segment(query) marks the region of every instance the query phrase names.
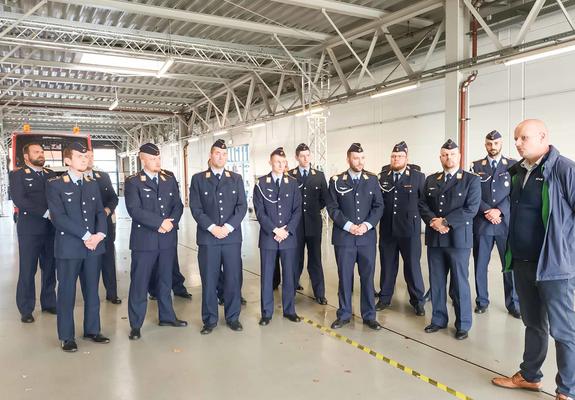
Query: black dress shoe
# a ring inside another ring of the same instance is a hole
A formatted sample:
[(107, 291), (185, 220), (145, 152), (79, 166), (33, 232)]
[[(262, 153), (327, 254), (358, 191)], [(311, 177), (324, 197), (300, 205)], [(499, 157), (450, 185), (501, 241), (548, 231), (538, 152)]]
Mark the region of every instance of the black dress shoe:
[(47, 314), (57, 315), (57, 311), (55, 307), (50, 307), (52, 308), (48, 308), (42, 309), (42, 312), (49, 313)]
[(297, 323), (301, 321), (301, 318), (296, 314), (284, 314), (284, 318), (285, 318), (293, 322)]
[(188, 300), (192, 300), (192, 294), (188, 292), (184, 292), (180, 293), (174, 293), (174, 296), (183, 298)]
[(207, 335), (211, 333), (212, 333), (213, 329), (215, 329), (216, 325), (204, 325), (201, 330), (200, 333), (202, 335)]
[(84, 339), (93, 341), (93, 342), (102, 344), (106, 344), (110, 342), (110, 339), (100, 334), (85, 334), (83, 337)]
[(33, 316), (30, 314), (31, 315), (27, 315), (21, 316), (21, 322), (26, 323), (33, 323), (35, 321)]
[(157, 299), (157, 297), (152, 295), (149, 295), (149, 300), (156, 301)]
[(431, 300), (431, 292), (429, 289), (425, 294), (423, 299), (424, 299), (425, 302), (427, 302)]
[(78, 348), (76, 342), (73, 340), (65, 340), (67, 341), (62, 341), (61, 346), (62, 350), (66, 352), (76, 352)]
[(240, 301), (241, 303), (241, 305), (247, 305), (247, 300), (242, 296)]
[(129, 335), (129, 339), (132, 340), (137, 340), (141, 338), (140, 328), (132, 328), (130, 333)]
[(381, 330), (382, 326), (381, 325), (378, 321), (374, 320), (364, 320), (363, 323), (365, 325), (371, 329), (376, 330)]
[(509, 311), (509, 314), (513, 317), (517, 319), (521, 319), (521, 314), (520, 312), (516, 310), (511, 310), (513, 311)]
[(347, 324), (349, 324), (350, 320), (349, 319), (347, 320), (336, 319), (331, 325), (331, 329), (338, 329), (342, 327)]
[(441, 327), (432, 323), (432, 324), (429, 325), (425, 327), (424, 331), (427, 333), (433, 333), (437, 332), (442, 329), (445, 329), (445, 327)]
[(304, 289), (299, 283), (296, 288), (296, 291), (302, 291)]
[(425, 310), (423, 306), (422, 305), (418, 305), (414, 307), (415, 311), (415, 314), (418, 316), (425, 316)]
[(161, 321), (159, 322), (159, 326), (164, 326), (181, 327), (185, 327), (188, 325), (187, 321), (176, 319), (173, 321)]
[(385, 303), (381, 300), (379, 300), (376, 305), (375, 307), (376, 311), (380, 311), (384, 310), (389, 307), (390, 307), (391, 304), (389, 303)]
[(262, 317), (259, 321), (259, 325), (262, 326), (266, 326), (270, 324), (271, 318), (266, 317)]
[(323, 305), (327, 305), (328, 303), (327, 299), (324, 297), (316, 297), (315, 300), (318, 304)]
[(115, 305), (118, 305), (122, 303), (122, 300), (118, 297), (114, 297), (116, 298), (107, 298), (106, 300), (111, 303)]
[(486, 312), (488, 307), (486, 306), (478, 306), (480, 305), (476, 306), (474, 312), (478, 314), (482, 314)]
[(227, 323), (228, 327), (232, 330), (238, 332), (243, 331), (243, 327), (241, 323), (237, 320), (235, 321), (231, 321)]
[(455, 336), (456, 339), (459, 340), (463, 340), (467, 338), (468, 338), (468, 332), (466, 331), (461, 330), (457, 330)]

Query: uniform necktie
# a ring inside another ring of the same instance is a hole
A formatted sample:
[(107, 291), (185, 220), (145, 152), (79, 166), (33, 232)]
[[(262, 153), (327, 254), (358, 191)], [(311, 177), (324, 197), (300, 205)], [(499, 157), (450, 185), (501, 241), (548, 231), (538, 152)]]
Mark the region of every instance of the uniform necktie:
[(452, 174), (448, 173), (446, 176), (446, 182), (449, 182), (451, 180), (452, 176)]
[(395, 183), (399, 180), (400, 174), (397, 172), (395, 172), (394, 175), (394, 183)]
[(215, 174), (218, 180), (220, 180), (221, 176), (221, 174), (217, 173)]
[(280, 187), (280, 178), (277, 178), (275, 181), (276, 188), (279, 189)]
[(82, 185), (82, 179), (78, 179), (76, 182), (77, 186), (81, 187)]
[(304, 179), (307, 178), (308, 174), (307, 170), (305, 168), (303, 171), (303, 177)]
[(36, 171), (39, 176), (42, 177), (43, 177), (43, 171), (41, 170), (37, 171)]
[(493, 171), (495, 171), (497, 166), (497, 162), (496, 160), (492, 160), (491, 165)]
[(155, 175), (152, 179), (152, 183), (153, 182), (155, 187), (159, 186), (158, 185), (158, 181), (156, 176)]

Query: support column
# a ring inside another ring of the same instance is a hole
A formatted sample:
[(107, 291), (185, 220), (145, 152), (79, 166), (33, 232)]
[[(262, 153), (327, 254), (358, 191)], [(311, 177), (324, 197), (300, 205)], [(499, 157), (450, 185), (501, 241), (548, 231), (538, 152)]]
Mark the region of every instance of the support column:
[[(455, 63), (465, 58), (469, 51), (468, 41), (465, 35), (469, 23), (464, 4), (461, 0), (446, 0), (445, 5), (445, 35), (446, 39), (445, 54), (445, 60), (446, 64)], [(461, 72), (451, 72), (446, 75), (445, 80), (445, 139), (451, 138), (457, 142), (459, 135), (459, 112), (460, 106), (459, 91), (463, 78)]]

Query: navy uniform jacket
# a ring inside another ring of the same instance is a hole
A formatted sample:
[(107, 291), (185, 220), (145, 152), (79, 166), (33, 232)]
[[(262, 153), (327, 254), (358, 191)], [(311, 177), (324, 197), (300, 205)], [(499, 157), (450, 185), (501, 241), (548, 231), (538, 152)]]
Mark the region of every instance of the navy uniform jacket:
[(56, 230), (55, 235), (54, 252), (55, 258), (66, 259), (82, 259), (92, 255), (99, 255), (105, 252), (104, 240), (100, 242), (94, 251), (87, 249), (82, 239), (87, 232), (95, 234), (100, 232), (106, 234), (107, 230), (106, 216), (102, 202), (99, 188), (97, 183), (89, 177), (84, 177), (81, 188), (75, 184), (67, 173), (60, 176), (52, 178), (47, 182), (47, 199), (50, 212), (50, 217)]
[[(474, 221), (474, 234), (495, 236), (498, 235), (507, 235), (509, 225), (510, 213), (510, 201), (509, 197), (511, 189), (511, 176), (507, 169), (516, 164), (516, 161), (502, 156), (493, 174), (489, 159), (486, 157), (483, 159), (472, 162), (471, 171), (480, 176), (481, 184), (481, 200), (478, 213)], [(502, 222), (499, 224), (492, 224), (483, 216), (484, 212), (492, 208), (498, 208), (502, 213)]]
[(394, 174), (392, 170), (382, 171), (379, 177), (379, 182), (382, 192), (384, 204), (384, 211), (380, 226), (380, 234), (382, 239), (386, 237), (408, 237), (421, 234), (421, 219), (418, 207), (419, 201), (423, 196), (425, 181), (425, 175), (417, 170), (412, 169), (408, 166), (404, 171), (398, 182), (394, 183)]
[[(327, 206), (328, 212), (333, 221), (332, 244), (338, 246), (355, 246), (375, 244), (377, 239), (375, 229), (383, 214), (384, 204), (377, 176), (366, 171), (361, 172), (357, 189), (355, 189), (351, 176), (347, 171), (332, 177), (329, 184), (330, 201)], [(374, 227), (362, 236), (355, 236), (343, 229), (347, 222), (358, 224), (367, 222)]]
[(299, 166), (288, 172), (297, 180), (302, 196), (302, 216), (298, 231), (298, 235), (305, 235), (306, 237), (321, 236), (323, 225), (323, 219), (320, 211), (325, 207), (329, 198), (329, 194), (327, 184), (324, 173), (311, 167), (304, 184), (304, 178), (300, 173)]
[[(196, 244), (204, 245), (242, 243), (241, 223), (247, 211), (247, 203), (242, 176), (238, 174), (225, 169), (219, 179), (209, 169), (193, 175), (190, 187), (189, 200), (191, 212), (197, 224)], [(233, 231), (224, 239), (217, 239), (207, 230), (212, 224), (218, 226), (228, 224), (233, 227)]]
[(105, 172), (93, 170), (93, 178), (98, 184), (100, 191), (104, 208), (109, 208), (113, 214), (117, 206), (119, 199), (113, 187), (109, 174)]
[[(271, 172), (259, 178), (255, 186), (253, 196), (253, 202), (257, 219), (260, 225), (259, 246), (262, 249), (293, 249), (297, 247), (297, 229), (302, 215), (302, 211), (301, 207), (302, 203), (300, 190), (296, 179), (285, 173), (278, 191)], [(273, 230), (278, 227), (286, 226), (289, 233), (289, 237), (280, 243), (275, 240)]]
[(55, 176), (55, 173), (49, 169), (43, 168), (43, 176), (39, 176), (36, 172), (28, 167), (24, 167), (9, 173), (9, 188), (11, 198), (14, 204), (19, 210), (17, 225), (17, 231), (19, 235), (45, 235), (53, 232), (53, 227), (51, 221), (43, 217), (48, 209), (48, 205), (46, 195), (46, 184), (47, 180)]
[[(180, 198), (178, 184), (175, 178), (162, 171), (158, 172), (158, 189), (143, 170), (129, 177), (125, 180), (125, 201), (128, 212), (132, 219), (132, 223), (130, 239), (130, 249), (137, 251), (153, 251), (169, 249), (177, 246), (177, 234), (178, 224), (183, 212), (183, 205)], [(158, 231), (164, 219), (172, 218), (174, 227), (169, 233), (159, 233)]]
[[(426, 225), (425, 234), (425, 244), (430, 247), (473, 248), (473, 219), (477, 213), (481, 199), (481, 186), (479, 176), (459, 169), (454, 175), (449, 182), (445, 182), (444, 172), (439, 172), (431, 175), (425, 180), (424, 195), (420, 200), (419, 207), (421, 216)], [(450, 228), (448, 234), (441, 234), (429, 226), (432, 219), (438, 217), (446, 218)]]
[[(415, 170), (416, 171), (421, 171), (421, 167), (419, 165), (415, 164), (409, 164), (408, 162), (407, 166), (411, 171)], [(383, 174), (389, 172), (391, 169), (391, 165), (389, 164), (385, 165), (384, 165), (381, 170), (381, 174)]]

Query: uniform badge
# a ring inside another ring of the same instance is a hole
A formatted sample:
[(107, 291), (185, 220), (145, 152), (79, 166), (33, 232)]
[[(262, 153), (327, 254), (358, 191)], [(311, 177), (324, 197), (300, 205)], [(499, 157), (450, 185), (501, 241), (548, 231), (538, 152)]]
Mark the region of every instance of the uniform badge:
[(211, 176), (211, 172), (207, 171), (205, 176), (206, 178), (210, 178)]
[(45, 173), (49, 173), (51, 171), (47, 170), (49, 169), (43, 168), (43, 172)]
[(286, 176), (284, 179), (284, 183), (287, 184), (289, 183), (289, 180)]
[(316, 173), (314, 169), (311, 169), (311, 173), (312, 175), (316, 175)]
[(342, 179), (345, 181), (347, 180), (347, 174), (344, 174)]
[(97, 173), (94, 174), (96, 178), (100, 178), (101, 177), (99, 173), (95, 172)]
[(503, 166), (504, 165), (508, 165), (508, 161), (506, 159), (502, 159)]
[(505, 181), (504, 184), (505, 187), (509, 187), (509, 185), (510, 185), (508, 181)]
[(63, 175), (63, 177), (62, 178), (65, 183), (69, 183), (70, 181), (70, 179), (68, 175)]
[(141, 181), (144, 182), (146, 181), (146, 176), (145, 175), (141, 175), (140, 178)]
[(164, 175), (162, 174), (160, 174), (160, 178), (162, 181), (166, 181), (166, 179)]
[(296, 175), (297, 173), (297, 169), (294, 169), (291, 171), (293, 175)]
[(266, 183), (271, 183), (271, 177), (267, 176), (269, 177), (266, 177)]
[(487, 160), (483, 160), (481, 164), (483, 166), (487, 165)]
[(443, 174), (439, 174), (437, 177), (437, 180), (442, 180), (443, 178)]
[(406, 169), (405, 173), (408, 177), (410, 174), (410, 170), (408, 169)]
[(463, 174), (462, 173), (458, 173), (457, 175), (457, 179), (462, 179)]
[(26, 174), (30, 174), (31, 172), (29, 168), (25, 168), (25, 172)]
[(230, 171), (226, 171), (224, 172), (225, 176), (229, 178), (231, 176), (229, 172)]
[(370, 178), (366, 175), (368, 174), (363, 174), (364, 179), (367, 180)]

